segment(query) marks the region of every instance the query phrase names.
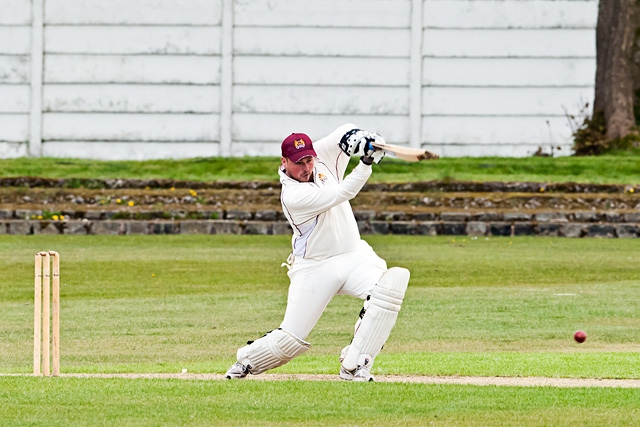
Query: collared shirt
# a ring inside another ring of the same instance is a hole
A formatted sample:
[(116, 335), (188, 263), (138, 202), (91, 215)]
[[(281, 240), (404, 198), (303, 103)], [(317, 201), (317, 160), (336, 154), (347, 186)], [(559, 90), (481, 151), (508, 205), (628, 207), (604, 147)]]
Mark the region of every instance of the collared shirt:
[(314, 148), (317, 154), (313, 175), (313, 182), (300, 182), (288, 177), (283, 170), (279, 170), (280, 180), (282, 185), (281, 200), (283, 211), (293, 230), (292, 244), (294, 257), (298, 258), (322, 260), (326, 258), (355, 250), (360, 240), (360, 234), (349, 201), (355, 197), (362, 188), (371, 174), (371, 167), (360, 162), (348, 176), (343, 177), (349, 162), (349, 156), (342, 151), (338, 144), (341, 138), (347, 131), (357, 127), (352, 124), (344, 124), (326, 137), (314, 142)]

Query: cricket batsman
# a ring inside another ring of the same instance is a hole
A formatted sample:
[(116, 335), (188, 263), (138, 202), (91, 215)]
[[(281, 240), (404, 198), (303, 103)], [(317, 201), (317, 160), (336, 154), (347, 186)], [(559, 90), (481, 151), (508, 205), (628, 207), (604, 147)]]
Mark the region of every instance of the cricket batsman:
[[(334, 296), (347, 295), (364, 300), (351, 343), (341, 350), (339, 378), (351, 381), (374, 381), (371, 370), (375, 359), (386, 342), (395, 323), (408, 285), (410, 274), (406, 268), (390, 268), (361, 237), (349, 201), (356, 196), (372, 173), (372, 164), (380, 162), (385, 154), (383, 150), (372, 146), (386, 144), (381, 136), (358, 128), (352, 124), (346, 124), (314, 143), (305, 133), (294, 133), (285, 138), (281, 145), (281, 164), (279, 169), (282, 209), (293, 230), (292, 251), (286, 264), (290, 281), (286, 311), (281, 326), (237, 350), (237, 362), (231, 366), (225, 376), (230, 379), (244, 378), (249, 374), (256, 375), (284, 364), (307, 351), (311, 345), (305, 340)], [(350, 156), (360, 156), (359, 163), (348, 176), (344, 177)]]

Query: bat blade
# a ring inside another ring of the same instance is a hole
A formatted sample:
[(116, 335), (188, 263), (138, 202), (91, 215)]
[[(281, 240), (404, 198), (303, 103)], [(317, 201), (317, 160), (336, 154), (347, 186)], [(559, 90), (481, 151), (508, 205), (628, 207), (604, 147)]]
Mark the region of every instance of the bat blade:
[(384, 151), (390, 155), (399, 159), (410, 162), (417, 162), (422, 160), (437, 159), (440, 157), (436, 154), (426, 150), (390, 144), (379, 144), (372, 141), (371, 145), (376, 148)]

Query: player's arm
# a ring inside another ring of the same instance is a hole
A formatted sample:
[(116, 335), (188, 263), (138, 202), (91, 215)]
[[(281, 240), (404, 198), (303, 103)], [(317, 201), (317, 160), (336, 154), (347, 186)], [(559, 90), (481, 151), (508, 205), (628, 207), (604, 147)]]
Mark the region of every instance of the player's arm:
[(347, 177), (341, 183), (334, 185), (319, 186), (313, 183), (302, 183), (286, 190), (282, 195), (282, 202), (295, 218), (297, 222), (304, 222), (337, 205), (354, 198), (362, 188), (371, 174), (371, 166), (360, 162)]

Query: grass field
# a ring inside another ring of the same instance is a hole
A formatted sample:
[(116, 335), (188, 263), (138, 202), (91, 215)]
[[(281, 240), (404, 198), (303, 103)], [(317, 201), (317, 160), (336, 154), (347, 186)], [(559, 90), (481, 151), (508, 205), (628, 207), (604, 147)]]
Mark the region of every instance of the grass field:
[[(410, 268), (413, 277), (397, 324), (372, 373), (378, 374), (640, 379), (640, 246), (634, 239), (486, 238), (403, 236), (372, 236), (366, 238), (389, 264)], [(62, 257), (62, 373), (190, 372), (222, 374), (233, 361), (236, 348), (279, 325), (284, 311), (288, 281), (284, 269), (279, 266), (290, 250), (288, 236), (0, 236), (0, 374), (27, 374), (31, 372), (33, 325), (33, 254), (42, 249), (58, 250)], [(640, 417), (640, 389), (618, 388), (505, 387), (390, 383), (358, 384), (334, 381), (206, 381), (175, 379), (74, 378), (39, 378), (1, 375), (0, 380), (0, 414), (3, 425), (126, 425), (422, 425), (633, 426)], [(361, 302), (340, 296), (333, 301), (308, 339), (313, 345), (311, 351), (279, 369), (275, 373), (337, 374), (339, 349), (349, 341)], [(571, 336), (577, 328), (586, 330), (589, 338), (585, 344), (574, 343)]]
[[(408, 163), (389, 158), (376, 165), (369, 182), (394, 182), (446, 180), (557, 182), (640, 184), (640, 151), (594, 157), (576, 157), (490, 158), (443, 158), (436, 161), (426, 161), (418, 163)], [(55, 178), (144, 179), (159, 178), (199, 181), (217, 181), (221, 180), (242, 181), (278, 181), (276, 170), (280, 162), (276, 157), (253, 157), (249, 158), (207, 158), (176, 160), (124, 161), (100, 161), (69, 159), (40, 158), (0, 159), (0, 177), (33, 176)]]

